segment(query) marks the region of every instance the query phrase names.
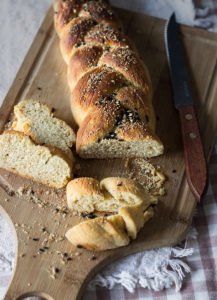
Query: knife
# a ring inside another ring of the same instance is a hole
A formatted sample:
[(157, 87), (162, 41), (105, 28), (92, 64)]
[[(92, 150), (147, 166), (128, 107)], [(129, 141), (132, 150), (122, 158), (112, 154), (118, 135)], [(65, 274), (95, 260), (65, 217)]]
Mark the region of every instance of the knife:
[(187, 180), (190, 188), (197, 201), (200, 201), (202, 195), (206, 185), (207, 173), (206, 162), (203, 149), (199, 128), (190, 87), (188, 76), (187, 66), (186, 65), (184, 49), (178, 26), (176, 20), (175, 13), (173, 13), (165, 26), (165, 43), (171, 78), (175, 107), (178, 110), (181, 124), (182, 136), (184, 151), (185, 164)]

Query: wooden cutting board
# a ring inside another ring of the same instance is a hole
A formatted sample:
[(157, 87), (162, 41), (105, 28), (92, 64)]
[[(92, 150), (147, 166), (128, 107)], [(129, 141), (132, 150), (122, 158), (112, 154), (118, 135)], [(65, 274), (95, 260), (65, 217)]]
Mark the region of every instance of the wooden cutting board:
[[(166, 185), (167, 195), (160, 198), (156, 215), (141, 231), (137, 240), (126, 247), (100, 253), (92, 253), (82, 249), (73, 250), (69, 242), (64, 239), (64, 232), (80, 220), (63, 209), (66, 202), (64, 189), (58, 192), (1, 170), (0, 175), (0, 203), (12, 221), (18, 237), (18, 249), (16, 269), (12, 282), (5, 299), (23, 299), (23, 294), (30, 295), (35, 294), (40, 295), (45, 299), (76, 299), (80, 298), (88, 281), (104, 266), (118, 258), (141, 250), (176, 244), (183, 240), (190, 225), (196, 203), (188, 187), (184, 171), (183, 153), (178, 115), (173, 106), (163, 36), (165, 21), (141, 14), (118, 10), (127, 32), (138, 48), (150, 71), (154, 89), (154, 104), (158, 118), (158, 133), (165, 146), (165, 155), (152, 160), (153, 164), (161, 165), (168, 178)], [(15, 103), (24, 98), (30, 98), (37, 99), (48, 104), (56, 109), (56, 115), (74, 126), (69, 105), (69, 91), (66, 79), (66, 67), (60, 54), (58, 40), (53, 28), (52, 15), (52, 9), (47, 15), (4, 102), (0, 111), (0, 130), (2, 131), (8, 119)], [(181, 29), (191, 71), (191, 77), (194, 94), (206, 154), (208, 158), (213, 143), (217, 125), (216, 113), (217, 109), (217, 69), (216, 65), (217, 55), (217, 39), (216, 34), (183, 26)], [(93, 176), (99, 178), (116, 175), (129, 176), (130, 169), (126, 165), (126, 160), (79, 160), (81, 167), (76, 174), (80, 176)], [(142, 178), (136, 173), (134, 178), (141, 182)], [(53, 268), (57, 268), (55, 276), (53, 276)]]

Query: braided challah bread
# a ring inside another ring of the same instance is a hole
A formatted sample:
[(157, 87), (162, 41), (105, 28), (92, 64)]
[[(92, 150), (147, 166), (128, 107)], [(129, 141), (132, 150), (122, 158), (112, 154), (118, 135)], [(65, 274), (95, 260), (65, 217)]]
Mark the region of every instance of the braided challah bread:
[[(157, 198), (151, 196), (137, 183), (130, 179), (114, 177), (104, 179), (100, 182), (93, 178), (80, 178), (72, 180), (67, 186), (67, 198), (68, 206), (75, 211), (93, 219), (87, 220), (80, 223), (67, 231), (66, 236), (71, 243), (76, 246), (79, 245), (90, 250), (105, 250), (127, 245), (131, 239), (135, 239), (138, 232), (144, 225), (154, 214), (153, 209), (151, 205), (157, 203)], [(106, 213), (106, 216), (97, 217), (95, 214), (101, 213)]]
[(57, 0), (55, 6), (55, 27), (60, 39), (60, 48), (63, 57), (68, 66), (68, 81), (71, 92), (71, 107), (74, 118), (80, 127), (77, 134), (76, 148), (79, 155), (85, 158), (107, 158), (130, 157), (153, 157), (163, 153), (163, 145), (155, 133), (155, 116), (152, 104), (152, 88), (148, 70), (135, 51), (125, 35), (121, 32), (119, 23), (108, 3), (102, 0)]

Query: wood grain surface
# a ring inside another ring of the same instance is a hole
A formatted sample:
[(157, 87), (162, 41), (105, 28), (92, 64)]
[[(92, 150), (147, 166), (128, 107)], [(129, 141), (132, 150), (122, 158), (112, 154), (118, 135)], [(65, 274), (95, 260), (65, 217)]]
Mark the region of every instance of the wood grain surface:
[[(137, 239), (126, 247), (100, 253), (92, 253), (82, 249), (73, 250), (69, 242), (64, 239), (64, 235), (67, 229), (77, 223), (79, 219), (66, 210), (66, 199), (64, 190), (56, 191), (4, 171), (0, 169), (0, 203), (12, 221), (15, 226), (18, 240), (18, 250), (16, 268), (12, 282), (5, 299), (23, 299), (23, 295), (40, 294), (43, 299), (79, 299), (88, 281), (104, 266), (121, 257), (141, 250), (176, 244), (184, 238), (191, 222), (196, 203), (190, 191), (185, 177), (183, 153), (180, 126), (178, 114), (173, 106), (167, 61), (164, 46), (164, 21), (136, 13), (118, 10), (127, 32), (136, 45), (142, 58), (150, 70), (154, 91), (154, 104), (157, 116), (158, 134), (161, 138), (165, 146), (165, 155), (151, 160), (153, 164), (161, 166), (168, 178), (166, 185), (167, 194), (160, 199), (156, 215), (141, 231)], [(15, 103), (25, 98), (34, 98), (46, 103), (56, 109), (56, 115), (74, 126), (69, 104), (69, 91), (66, 79), (66, 67), (59, 52), (59, 42), (53, 28), (52, 11), (50, 10), (36, 37), (16, 78), (6, 98), (0, 111), (0, 130), (3, 131), (5, 124), (8, 120)], [(208, 158), (213, 143), (217, 125), (216, 113), (217, 109), (217, 70), (216, 66), (217, 52), (217, 35), (201, 30), (182, 26), (181, 29), (189, 63), (196, 108), (206, 154)], [(82, 160), (77, 158), (80, 168), (75, 176), (93, 176), (99, 178), (119, 175), (129, 177), (131, 161), (119, 160)], [(142, 183), (143, 177), (135, 173), (135, 179)]]

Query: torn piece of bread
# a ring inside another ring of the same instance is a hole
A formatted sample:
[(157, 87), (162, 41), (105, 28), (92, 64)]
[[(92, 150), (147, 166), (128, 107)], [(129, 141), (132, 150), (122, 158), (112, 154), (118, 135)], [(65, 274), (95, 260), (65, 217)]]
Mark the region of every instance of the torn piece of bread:
[(118, 203), (118, 208), (122, 207), (127, 205), (142, 204), (144, 211), (151, 203), (155, 203), (157, 202), (157, 198), (152, 196), (146, 192), (146, 190), (138, 183), (133, 180), (128, 178), (116, 177), (108, 177), (110, 178), (105, 178), (101, 180), (100, 185), (101, 189), (108, 193), (114, 198), (116, 203)]
[(75, 143), (75, 134), (71, 127), (61, 120), (53, 116), (50, 108), (46, 105), (34, 100), (23, 100), (17, 104), (14, 108), (14, 112), (16, 119), (12, 126), (14, 130), (23, 132), (25, 134), (30, 136), (37, 144), (53, 146), (60, 149), (66, 153), (72, 159), (72, 154), (70, 149)]
[[(94, 213), (104, 212), (108, 215), (104, 217), (98, 217), (83, 222), (75, 226), (68, 231), (66, 236), (73, 245), (80, 245), (90, 250), (106, 250), (129, 244), (125, 238), (123, 238), (123, 233), (130, 239), (135, 239), (139, 231), (144, 225), (153, 215), (153, 210), (151, 205), (157, 203), (157, 198), (148, 194), (142, 186), (130, 179), (115, 177), (110, 177), (99, 181), (93, 178), (78, 178), (70, 181), (67, 187), (67, 200), (69, 208), (70, 208), (79, 213)], [(111, 215), (111, 213), (116, 213), (115, 215)], [(112, 223), (112, 230), (111, 227), (111, 221)]]
[(165, 175), (162, 171), (159, 166), (155, 166), (146, 160), (141, 158), (140, 159), (136, 159), (130, 160), (128, 165), (130, 178), (138, 178), (141, 185), (146, 187), (146, 190), (153, 195), (160, 196), (164, 195), (166, 193), (164, 185), (166, 180), (166, 176)]
[(149, 207), (144, 213), (144, 210), (142, 204), (138, 204), (138, 205), (129, 206), (121, 207), (118, 212), (118, 213), (123, 219), (125, 223), (128, 234), (130, 238), (134, 239), (136, 238), (139, 231), (144, 225), (154, 214), (153, 208)]
[(71, 162), (64, 152), (58, 149), (44, 146), (38, 145), (33, 142), (30, 137), (21, 132), (11, 131), (7, 131), (0, 135), (0, 167), (17, 174), (34, 180), (49, 186), (57, 188), (61, 188), (65, 186), (71, 178), (72, 170)]
[(90, 178), (84, 177), (82, 178), (77, 178), (69, 182), (66, 188), (67, 199), (67, 203), (69, 208), (72, 209), (77, 212), (82, 213), (82, 212), (89, 213), (93, 212), (94, 210), (98, 210), (98, 206), (96, 204), (101, 204), (104, 200), (104, 196), (101, 190), (100, 189), (99, 181), (93, 178)]
[(144, 211), (151, 203), (155, 203), (157, 200), (156, 198), (148, 194), (142, 186), (138, 184), (134, 181), (130, 179), (123, 178), (117, 177), (111, 177), (103, 179), (101, 182), (93, 178), (87, 178), (78, 178), (73, 180), (68, 183), (66, 191), (67, 193), (67, 201), (69, 208), (80, 213), (90, 213), (95, 211), (110, 212), (117, 212), (119, 208), (125, 206), (138, 204), (142, 203)]
[(154, 213), (153, 208), (149, 207), (144, 213), (143, 204), (136, 204), (138, 205), (126, 206), (120, 208), (117, 214), (106, 217), (97, 217), (94, 219), (90, 219), (82, 222), (68, 230), (66, 234), (66, 238), (75, 246), (81, 246), (89, 250), (101, 251), (115, 248), (127, 245), (129, 244), (130, 239), (136, 239), (137, 235), (139, 231), (144, 225), (147, 222), (153, 217)]
[(128, 245), (130, 240), (126, 232), (125, 228), (125, 224), (122, 217), (118, 215), (106, 217), (100, 217), (82, 222), (68, 230), (66, 233), (66, 238), (75, 246), (81, 246), (89, 250), (101, 251), (104, 250), (111, 249)]

